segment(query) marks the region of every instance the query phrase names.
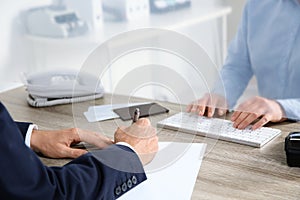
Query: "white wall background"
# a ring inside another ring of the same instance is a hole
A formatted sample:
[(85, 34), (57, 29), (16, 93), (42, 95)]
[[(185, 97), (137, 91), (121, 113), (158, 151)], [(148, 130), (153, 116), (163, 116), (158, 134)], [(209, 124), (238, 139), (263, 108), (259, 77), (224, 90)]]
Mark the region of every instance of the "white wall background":
[(27, 71), (29, 66), (28, 65), (28, 44), (24, 38), (24, 34), (25, 32), (23, 24), (19, 16), (21, 12), (34, 6), (46, 5), (52, 2), (49, 0), (40, 1), (38, 0), (26, 0), (22, 1), (14, 0), (0, 0), (0, 11), (1, 15), (0, 22), (0, 42), (1, 46), (0, 51), (0, 90), (11, 86), (15, 82), (20, 82), (19, 75), (21, 71)]
[[(95, 46), (90, 44), (77, 46), (71, 42), (61, 43), (51, 43), (51, 45), (44, 45), (43, 42), (31, 40), (23, 36), (26, 32), (22, 19), (20, 19), (20, 13), (27, 9), (36, 6), (51, 4), (51, 0), (44, 1), (32, 0), (24, 0), (20, 1), (14, 0), (0, 0), (0, 11), (1, 15), (0, 22), (0, 42), (1, 46), (0, 51), (0, 91), (13, 85), (13, 83), (20, 83), (20, 72), (26, 72), (39, 71), (39, 70), (55, 68), (79, 68), (88, 54)], [(216, 25), (220, 23), (216, 20), (215, 22), (203, 23), (202, 25), (190, 27), (179, 31), (189, 36), (197, 42), (204, 46), (217, 64), (220, 64), (220, 49), (216, 47), (213, 35), (218, 37), (218, 29)], [(228, 41), (230, 41), (235, 33), (236, 29), (245, 0), (194, 0), (217, 6), (224, 5), (229, 5), (233, 7), (233, 13), (229, 16), (228, 31)], [(46, 40), (46, 44), (50, 44)]]
[(232, 13), (229, 15), (228, 20), (228, 41), (231, 41), (236, 33), (238, 25), (240, 22), (241, 17), (243, 9), (244, 6), (247, 0), (217, 0), (217, 4), (231, 6), (232, 8)]

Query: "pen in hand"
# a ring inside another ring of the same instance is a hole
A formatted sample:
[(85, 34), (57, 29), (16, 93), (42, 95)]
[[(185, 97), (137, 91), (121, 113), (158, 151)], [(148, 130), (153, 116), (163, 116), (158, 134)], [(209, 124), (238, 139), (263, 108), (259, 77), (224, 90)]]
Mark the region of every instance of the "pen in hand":
[(136, 108), (133, 115), (133, 119), (132, 124), (136, 122), (136, 120), (137, 122), (140, 116), (140, 112), (139, 108)]

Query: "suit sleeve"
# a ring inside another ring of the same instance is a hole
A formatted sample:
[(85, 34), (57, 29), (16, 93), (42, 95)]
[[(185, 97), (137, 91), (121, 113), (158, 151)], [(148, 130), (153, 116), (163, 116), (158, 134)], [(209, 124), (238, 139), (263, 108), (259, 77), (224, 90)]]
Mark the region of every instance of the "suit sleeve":
[(18, 128), (24, 139), (25, 139), (26, 135), (28, 129), (31, 124), (32, 123), (22, 122), (14, 122), (16, 123)]
[(0, 103), (0, 131), (1, 136), (0, 145), (0, 168), (1, 172), (0, 181), (0, 193), (1, 199), (44, 199), (42, 200), (53, 199), (115, 199), (145, 180), (146, 176), (143, 170), (143, 167), (137, 155), (126, 146), (112, 145), (105, 149), (86, 154), (74, 160), (62, 167), (48, 167), (44, 165), (32, 150), (25, 145), (19, 128), (11, 118), (4, 106)]

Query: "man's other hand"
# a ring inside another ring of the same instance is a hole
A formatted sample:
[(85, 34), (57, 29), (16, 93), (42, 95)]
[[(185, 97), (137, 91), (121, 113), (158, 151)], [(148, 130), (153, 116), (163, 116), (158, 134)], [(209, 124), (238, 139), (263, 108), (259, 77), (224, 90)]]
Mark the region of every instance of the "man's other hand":
[(88, 152), (83, 149), (72, 148), (71, 146), (77, 144), (81, 142), (85, 142), (96, 146), (100, 148), (104, 148), (113, 143), (109, 138), (101, 134), (76, 128), (70, 128), (72, 129), (60, 130), (33, 130), (31, 138), (31, 147), (34, 151), (42, 153), (45, 156), (52, 158), (76, 158)]

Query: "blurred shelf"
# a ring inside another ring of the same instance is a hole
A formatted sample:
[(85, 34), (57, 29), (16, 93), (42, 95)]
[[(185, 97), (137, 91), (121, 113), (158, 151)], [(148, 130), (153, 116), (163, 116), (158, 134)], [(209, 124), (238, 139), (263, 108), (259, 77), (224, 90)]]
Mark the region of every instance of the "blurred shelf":
[(179, 10), (166, 12), (167, 13), (152, 14), (148, 16), (150, 17), (135, 20), (127, 21), (104, 21), (101, 27), (97, 34), (89, 34), (71, 38), (55, 38), (34, 36), (30, 35), (25, 36), (32, 41), (42, 43), (60, 44), (69, 45), (76, 45), (80, 44), (91, 45), (96, 45), (120, 33), (132, 30), (143, 28), (159, 28), (173, 30), (177, 30), (211, 20), (220, 18), (225, 17), (231, 13), (232, 9), (228, 6), (213, 6), (202, 1), (193, 1), (190, 7)]

